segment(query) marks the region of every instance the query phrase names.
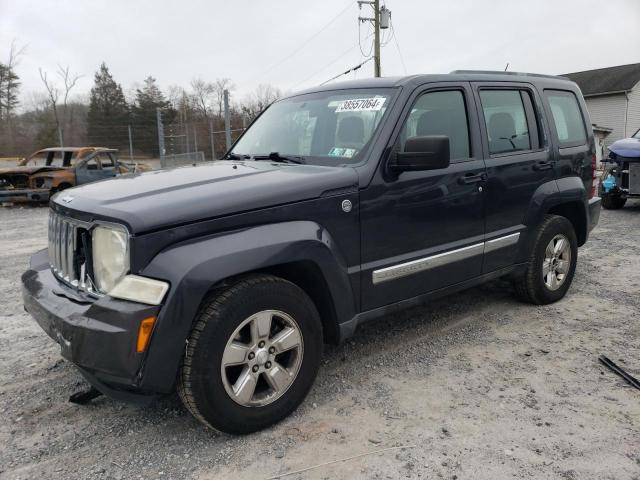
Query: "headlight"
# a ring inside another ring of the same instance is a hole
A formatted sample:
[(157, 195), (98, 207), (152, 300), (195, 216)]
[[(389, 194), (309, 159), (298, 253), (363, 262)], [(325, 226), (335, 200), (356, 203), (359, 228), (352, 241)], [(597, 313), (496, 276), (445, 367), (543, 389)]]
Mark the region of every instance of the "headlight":
[(99, 291), (106, 293), (113, 289), (116, 285), (128, 272), (130, 267), (129, 258), (129, 249), (128, 234), (124, 228), (115, 226), (101, 226), (95, 228), (92, 233), (92, 249), (94, 280)]

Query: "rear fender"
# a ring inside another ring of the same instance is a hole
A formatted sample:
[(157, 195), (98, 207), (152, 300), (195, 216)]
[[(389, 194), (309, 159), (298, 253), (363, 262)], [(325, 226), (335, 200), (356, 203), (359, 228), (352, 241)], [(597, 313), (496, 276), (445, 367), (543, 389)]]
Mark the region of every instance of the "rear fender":
[(297, 261), (313, 262), (321, 271), (330, 292), (337, 319), (350, 319), (356, 314), (354, 298), (349, 281), (346, 262), (326, 229), (314, 222), (304, 221), (295, 221), (254, 227), (190, 240), (171, 247), (158, 254), (142, 272), (145, 276), (167, 280), (171, 286), (151, 341), (141, 386), (147, 389), (166, 393), (172, 389), (188, 335), (199, 308), (207, 293), (217, 286), (222, 288), (226, 279), (246, 273)]
[[(530, 202), (524, 221), (524, 223), (527, 227), (525, 238), (521, 241), (518, 255), (517, 262), (523, 262), (527, 260), (532, 248), (533, 234), (535, 229), (543, 220), (545, 215), (554, 210), (559, 208), (564, 205), (573, 205), (577, 210), (579, 215), (586, 218), (587, 199), (587, 195), (582, 178), (575, 176), (571, 176), (543, 183), (535, 191)], [(586, 236), (586, 232), (576, 231), (577, 236), (580, 238)]]

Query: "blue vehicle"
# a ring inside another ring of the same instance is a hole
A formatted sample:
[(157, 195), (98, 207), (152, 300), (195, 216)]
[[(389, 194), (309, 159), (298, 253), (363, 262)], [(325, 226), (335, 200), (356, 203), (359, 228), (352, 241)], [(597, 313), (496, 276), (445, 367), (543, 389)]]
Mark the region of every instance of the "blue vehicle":
[(608, 162), (609, 164), (603, 176), (603, 180), (600, 187), (600, 194), (602, 198), (602, 206), (606, 209), (619, 209), (624, 206), (628, 198), (640, 198), (640, 129), (631, 137), (616, 141), (609, 148), (610, 152)]

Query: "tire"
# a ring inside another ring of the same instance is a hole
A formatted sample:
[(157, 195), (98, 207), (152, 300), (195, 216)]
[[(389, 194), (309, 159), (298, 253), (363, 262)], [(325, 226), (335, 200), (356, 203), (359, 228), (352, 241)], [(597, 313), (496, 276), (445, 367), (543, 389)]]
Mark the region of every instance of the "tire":
[(602, 207), (609, 210), (614, 210), (623, 208), (628, 198), (617, 195), (606, 195), (602, 197)]
[[(554, 303), (564, 297), (572, 282), (575, 272), (578, 251), (576, 234), (570, 221), (563, 216), (547, 215), (535, 231), (532, 249), (524, 275), (515, 281), (514, 285), (517, 296), (523, 301), (539, 305)], [(553, 253), (547, 250), (553, 242), (555, 249)], [(558, 249), (566, 245), (566, 250), (562, 249), (563, 254), (559, 254)], [(558, 245), (560, 240), (564, 240), (566, 244)], [(548, 275), (544, 272), (549, 266)], [(549, 260), (550, 255), (555, 260)]]
[[(262, 429), (283, 419), (296, 409), (306, 396), (313, 383), (321, 361), (323, 338), (321, 321), (314, 304), (302, 289), (289, 281), (269, 275), (254, 275), (245, 278), (222, 291), (217, 292), (204, 301), (189, 337), (185, 355), (178, 373), (177, 390), (184, 405), (195, 417), (208, 426), (227, 433), (244, 434)], [(266, 328), (268, 317), (270, 328)]]

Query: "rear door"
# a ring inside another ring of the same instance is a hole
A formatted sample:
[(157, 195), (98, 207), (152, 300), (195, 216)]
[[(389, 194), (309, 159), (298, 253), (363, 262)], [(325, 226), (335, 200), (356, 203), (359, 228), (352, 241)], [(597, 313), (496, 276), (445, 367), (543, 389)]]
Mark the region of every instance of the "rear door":
[(540, 113), (543, 107), (538, 92), (529, 84), (498, 82), (474, 82), (474, 92), (479, 106), (480, 124), (482, 132), (484, 157), (488, 175), (485, 200), (486, 218), (485, 222), (486, 240), (483, 273), (488, 273), (515, 263), (520, 234), (525, 229), (524, 220), (535, 192), (545, 184), (551, 182), (550, 188), (554, 188), (555, 171), (546, 126)]

